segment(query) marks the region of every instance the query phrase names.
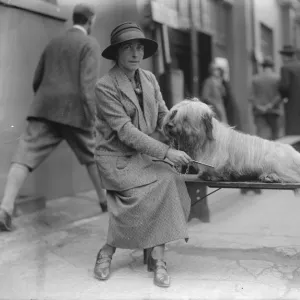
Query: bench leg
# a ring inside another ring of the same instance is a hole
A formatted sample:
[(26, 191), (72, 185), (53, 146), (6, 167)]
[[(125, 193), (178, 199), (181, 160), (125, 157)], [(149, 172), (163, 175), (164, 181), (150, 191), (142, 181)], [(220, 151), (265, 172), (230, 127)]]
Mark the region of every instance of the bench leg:
[(210, 211), (208, 205), (207, 198), (202, 199), (201, 201), (194, 205), (192, 204), (199, 200), (203, 197), (207, 195), (207, 187), (196, 182), (186, 182), (186, 184), (190, 198), (191, 198), (191, 203), (192, 205), (190, 214), (189, 219), (196, 218), (203, 222), (207, 223), (210, 222)]
[(143, 249), (143, 263), (146, 264), (147, 264), (148, 257), (147, 256), (147, 249)]

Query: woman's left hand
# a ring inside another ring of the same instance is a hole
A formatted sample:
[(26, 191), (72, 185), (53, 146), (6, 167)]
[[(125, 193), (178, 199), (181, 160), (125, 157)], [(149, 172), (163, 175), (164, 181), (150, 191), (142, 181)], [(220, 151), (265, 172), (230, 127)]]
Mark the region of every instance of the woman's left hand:
[(169, 148), (167, 152), (166, 157), (167, 158), (173, 163), (176, 165), (185, 165), (191, 162), (192, 160), (192, 158), (187, 154), (183, 151), (178, 150), (170, 148)]

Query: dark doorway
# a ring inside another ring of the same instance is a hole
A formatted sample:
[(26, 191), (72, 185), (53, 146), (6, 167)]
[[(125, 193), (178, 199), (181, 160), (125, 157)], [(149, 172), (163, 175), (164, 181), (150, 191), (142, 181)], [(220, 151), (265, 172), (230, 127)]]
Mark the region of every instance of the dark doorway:
[(200, 87), (200, 91), (201, 93), (203, 83), (205, 79), (209, 76), (209, 66), (212, 61), (213, 57), (212, 56), (212, 39), (210, 35), (200, 32), (198, 34), (198, 58), (199, 62), (198, 71), (199, 81)]
[[(189, 31), (182, 31), (173, 29), (169, 29), (169, 34), (171, 53), (172, 61), (171, 68), (178, 68), (182, 70), (184, 74), (185, 90), (185, 97), (192, 97), (192, 75), (191, 46), (191, 42), (190, 40), (191, 36)], [(212, 60), (212, 39), (210, 35), (198, 31), (198, 63), (199, 91), (201, 91), (202, 85), (204, 81), (209, 75), (209, 66)]]
[(191, 71), (191, 57), (190, 36), (190, 32), (186, 31), (182, 31), (173, 29), (169, 29), (170, 49), (171, 57), (172, 59), (171, 68), (178, 69), (182, 69), (184, 76), (184, 97), (190, 97), (192, 92)]
[[(189, 31), (179, 30), (169, 28), (168, 30), (170, 46), (171, 64), (171, 70), (182, 69), (184, 80), (184, 97), (190, 97), (194, 96), (192, 92), (192, 68), (191, 45), (191, 35)], [(208, 75), (208, 71), (209, 65), (212, 59), (212, 40), (210, 35), (198, 32), (198, 56), (199, 64), (198, 62), (199, 82), (199, 92), (201, 92), (202, 85), (204, 81)], [(165, 74), (160, 77), (161, 90), (165, 100), (169, 99), (166, 86), (167, 82)], [(165, 102), (169, 108), (174, 104), (174, 100), (169, 100)], [(171, 89), (177, 89), (177, 87), (171, 87)]]

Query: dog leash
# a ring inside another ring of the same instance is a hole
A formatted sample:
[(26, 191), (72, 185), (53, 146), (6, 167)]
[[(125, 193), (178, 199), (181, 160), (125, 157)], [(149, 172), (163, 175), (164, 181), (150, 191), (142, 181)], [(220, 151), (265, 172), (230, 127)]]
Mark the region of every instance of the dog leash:
[[(208, 196), (213, 194), (221, 189), (222, 188), (217, 188), (217, 189), (202, 197), (198, 200), (194, 202), (191, 206), (193, 206), (199, 202), (200, 202), (204, 199), (208, 197)], [(192, 160), (192, 162), (206, 166), (207, 166), (214, 169), (215, 167), (211, 165), (201, 162), (200, 161)]]
[(211, 168), (216, 168), (213, 166), (199, 161), (193, 160), (192, 161), (192, 162), (203, 165), (207, 166)]

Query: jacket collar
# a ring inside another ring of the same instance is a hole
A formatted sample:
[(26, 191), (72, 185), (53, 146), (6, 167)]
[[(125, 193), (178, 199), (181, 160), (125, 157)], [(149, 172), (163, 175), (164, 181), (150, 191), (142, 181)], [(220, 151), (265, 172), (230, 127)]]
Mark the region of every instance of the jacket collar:
[(72, 29), (76, 29), (81, 30), (86, 36), (87, 34), (87, 30), (83, 27), (79, 25), (74, 25), (73, 24)]

